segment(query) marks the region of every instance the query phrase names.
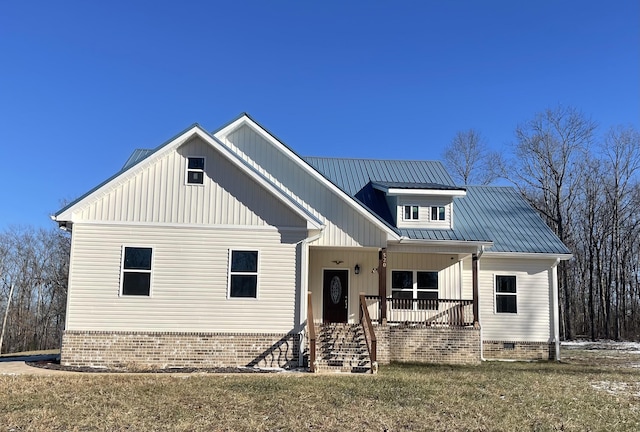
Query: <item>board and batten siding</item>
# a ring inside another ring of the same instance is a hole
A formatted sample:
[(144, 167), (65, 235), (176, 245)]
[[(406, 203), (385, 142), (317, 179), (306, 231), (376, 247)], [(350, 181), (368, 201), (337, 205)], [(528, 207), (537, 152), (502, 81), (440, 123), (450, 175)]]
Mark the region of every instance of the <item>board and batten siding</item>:
[[(403, 196), (398, 196), (396, 208), (396, 219), (398, 228), (437, 228), (448, 229), (452, 227), (452, 213), (451, 198), (443, 197), (413, 196)], [(431, 206), (445, 206), (445, 221), (431, 221)], [(404, 206), (419, 206), (418, 216), (418, 220), (404, 220)]]
[(250, 126), (244, 125), (227, 135), (221, 138), (223, 142), (282, 189), (286, 191), (307, 210), (325, 222), (326, 227), (321, 238), (312, 244), (319, 246), (372, 247), (386, 247), (387, 234), (381, 229), (357, 211), (326, 186), (312, 176), (280, 150), (258, 134)]
[[(280, 234), (275, 228), (258, 229), (249, 227), (219, 228), (92, 224), (73, 224), (67, 330), (198, 332), (285, 333), (298, 329), (299, 318), (295, 308), (299, 301), (300, 249), (299, 241), (305, 237), (305, 232)], [(119, 296), (123, 245), (153, 247), (151, 296)], [(259, 250), (258, 299), (227, 299), (229, 249)]]
[[(74, 221), (103, 221), (196, 224), (208, 225), (217, 224), (233, 224), (259, 226), (306, 227), (305, 221), (280, 201), (271, 195), (207, 143), (198, 138), (193, 138), (180, 146), (176, 151), (151, 156), (148, 164), (144, 161), (123, 175), (118, 183), (74, 212)], [(187, 158), (191, 156), (205, 158), (204, 185), (186, 185)]]
[[(494, 258), (483, 257), (480, 261), (479, 280), (479, 293), (480, 321), (482, 328), (483, 340), (537, 342), (549, 342), (552, 338), (552, 315), (550, 311), (551, 292), (550, 287), (550, 269), (554, 260), (538, 259)], [(516, 275), (517, 309), (517, 314), (495, 313), (495, 275)]]

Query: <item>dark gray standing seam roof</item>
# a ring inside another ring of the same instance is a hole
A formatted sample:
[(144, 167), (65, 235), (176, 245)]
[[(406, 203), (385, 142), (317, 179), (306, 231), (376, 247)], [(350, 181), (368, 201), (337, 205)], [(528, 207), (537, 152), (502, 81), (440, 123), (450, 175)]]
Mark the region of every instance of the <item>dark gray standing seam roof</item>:
[(410, 188), (410, 184), (415, 184), (414, 188), (424, 188), (429, 185), (443, 189), (467, 191), (467, 196), (454, 198), (454, 229), (397, 229), (401, 235), (410, 239), (421, 240), (436, 240), (493, 242), (490, 252), (569, 254), (570, 252), (545, 223), (534, 209), (512, 187), (472, 186), (458, 188), (439, 161), (411, 161), (352, 159), (305, 157), (304, 160), (345, 192), (361, 202), (380, 219), (393, 226), (393, 217), (383, 192), (374, 188), (374, 183), (384, 186)]

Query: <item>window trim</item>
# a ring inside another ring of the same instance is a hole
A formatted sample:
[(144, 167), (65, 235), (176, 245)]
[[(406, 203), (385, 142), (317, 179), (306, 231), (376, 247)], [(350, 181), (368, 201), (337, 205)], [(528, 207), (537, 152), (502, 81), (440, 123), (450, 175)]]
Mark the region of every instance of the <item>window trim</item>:
[[(154, 274), (154, 266), (155, 255), (154, 251), (155, 247), (151, 245), (131, 244), (121, 244), (121, 251), (120, 275), (119, 286), (119, 297), (128, 298), (150, 298), (153, 296)], [(149, 295), (137, 295), (125, 294), (123, 293), (124, 281), (124, 271), (134, 273), (150, 273), (149, 288)], [(124, 268), (126, 248), (138, 248), (151, 249), (151, 266), (150, 270), (134, 269), (126, 269)]]
[[(446, 204), (445, 206), (437, 205), (433, 205), (429, 207), (431, 208), (430, 219), (433, 222), (445, 222), (447, 221), (446, 208)], [(433, 215), (434, 210), (435, 208), (438, 215), (438, 217), (434, 219)], [(440, 209), (443, 209), (443, 219), (439, 219), (440, 213)]]
[[(228, 252), (227, 281), (227, 300), (242, 301), (255, 301), (260, 299), (260, 273), (261, 253), (260, 249), (248, 247), (249, 248), (230, 248)], [(256, 275), (256, 293), (255, 297), (241, 297), (231, 296), (231, 275)], [(232, 272), (231, 268), (233, 252), (256, 252), (257, 254), (256, 272)]]
[[(186, 156), (185, 169), (185, 185), (190, 186), (200, 186), (200, 187), (204, 186), (204, 176), (206, 168), (206, 156), (188, 155), (190, 156)], [(189, 182), (189, 172), (201, 172), (203, 177), (203, 183), (193, 183)], [(203, 159), (203, 169), (189, 169), (189, 159)]]
[[(507, 315), (518, 315), (518, 291), (519, 281), (518, 275), (511, 273), (495, 273), (494, 276), (494, 314)], [(497, 298), (498, 295), (505, 296), (515, 296), (515, 312), (506, 312), (497, 310), (498, 303)], [(497, 282), (498, 277), (511, 277), (515, 278), (515, 293), (511, 293), (497, 292), (498, 280)]]
[[(417, 296), (418, 292), (435, 292), (437, 295), (437, 300), (440, 301), (440, 292), (439, 294), (440, 281), (439, 272), (434, 270), (430, 270), (422, 269), (418, 270), (410, 269), (391, 269), (390, 274), (391, 279), (389, 285), (391, 288), (391, 296), (393, 299), (393, 291), (404, 291), (408, 293), (409, 289), (393, 288), (393, 272), (412, 272), (412, 279), (413, 277), (411, 293), (412, 291), (412, 300), (419, 300)], [(418, 276), (417, 278), (419, 272), (430, 273), (435, 273), (437, 280), (437, 286), (435, 289), (431, 288), (426, 289), (424, 288), (418, 288)], [(418, 303), (412, 301), (412, 309), (395, 309), (398, 310), (411, 310), (415, 311), (420, 310), (418, 307)]]
[[(404, 204), (406, 205), (402, 205), (402, 217), (404, 221), (419, 221), (420, 219), (420, 207), (419, 205), (409, 204)], [(409, 208), (410, 214), (410, 218), (406, 218), (406, 210), (408, 206)], [(417, 216), (415, 218), (413, 217), (414, 213), (414, 209), (416, 211), (415, 215)]]

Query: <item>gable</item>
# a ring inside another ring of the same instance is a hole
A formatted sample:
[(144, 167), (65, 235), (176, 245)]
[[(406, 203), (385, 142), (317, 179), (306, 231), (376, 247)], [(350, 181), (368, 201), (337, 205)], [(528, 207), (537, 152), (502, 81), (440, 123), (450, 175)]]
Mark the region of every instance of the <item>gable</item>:
[(219, 139), (241, 157), (276, 184), (301, 205), (315, 216), (323, 220), (325, 227), (322, 237), (316, 241), (314, 245), (364, 246), (382, 247), (386, 246), (389, 234), (395, 235), (393, 230), (380, 221), (363, 206), (328, 181), (294, 153), (288, 154), (287, 148), (282, 144), (274, 143), (275, 138), (270, 139), (258, 131), (255, 126), (249, 123), (243, 123), (234, 128), (227, 129), (215, 134)]
[[(205, 138), (196, 132), (170, 148), (156, 151), (138, 163), (128, 167), (119, 175), (56, 215), (57, 221), (85, 222), (89, 221), (102, 222), (239, 225), (291, 227), (307, 228), (307, 220), (301, 216), (302, 209), (293, 209), (294, 203), (287, 205), (277, 198), (237, 163), (233, 163)], [(187, 156), (205, 157), (204, 185), (186, 185)]]

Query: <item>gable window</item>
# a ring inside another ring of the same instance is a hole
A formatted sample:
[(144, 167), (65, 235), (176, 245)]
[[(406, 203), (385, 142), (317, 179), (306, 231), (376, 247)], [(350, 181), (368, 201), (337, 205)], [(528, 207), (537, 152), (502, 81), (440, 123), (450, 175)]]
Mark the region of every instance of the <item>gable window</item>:
[(434, 221), (444, 221), (446, 220), (446, 216), (445, 207), (443, 206), (432, 206), (431, 209), (431, 220)]
[(407, 220), (418, 220), (419, 218), (419, 207), (417, 206), (406, 205), (405, 207), (404, 205), (404, 219)]
[(517, 299), (516, 280), (516, 276), (496, 275), (495, 280), (496, 313), (517, 313)]
[(150, 296), (152, 261), (152, 248), (146, 247), (128, 247), (124, 247), (121, 274), (121, 294), (124, 296)]
[(438, 309), (438, 273), (429, 271), (419, 271), (404, 270), (400, 271), (392, 271), (391, 283), (392, 287), (392, 304), (395, 309), (422, 310), (434, 310)]
[(187, 162), (187, 184), (204, 184), (204, 177), (205, 161), (204, 157), (188, 157)]
[(258, 274), (258, 251), (238, 250), (230, 250), (229, 281), (229, 298), (257, 298)]

